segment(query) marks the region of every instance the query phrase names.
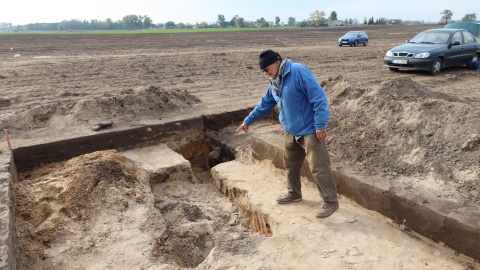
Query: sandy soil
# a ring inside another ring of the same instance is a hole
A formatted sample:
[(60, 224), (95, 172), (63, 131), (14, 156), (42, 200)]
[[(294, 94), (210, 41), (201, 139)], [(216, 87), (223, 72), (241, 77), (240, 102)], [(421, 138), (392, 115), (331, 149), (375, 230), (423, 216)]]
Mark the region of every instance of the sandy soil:
[[(282, 31), (161, 35), (4, 35), (0, 40), (0, 125), (9, 131), (13, 146), (56, 140), (66, 136), (90, 134), (112, 123), (112, 129), (158, 122), (176, 118), (255, 106), (269, 82), (258, 69), (257, 56), (263, 50), (269, 48), (279, 51), (283, 57), (307, 65), (322, 84), (329, 98), (332, 115), (329, 124), (328, 146), (333, 158), (365, 173), (379, 175), (411, 186), (413, 193), (416, 185), (429, 186), (435, 195), (463, 205), (480, 203), (480, 93), (477, 88), (480, 73), (462, 67), (443, 70), (437, 77), (420, 72), (391, 72), (383, 66), (383, 56), (388, 49), (411, 37), (428, 26), (365, 27), (370, 39), (368, 46), (338, 47), (336, 41), (340, 35), (353, 28), (298, 29)], [(16, 188), (18, 198), (30, 197), (21, 192), (33, 192), (33, 197), (51, 198), (60, 188), (54, 184), (44, 189), (28, 189), (22, 185), (33, 187), (57, 183), (55, 176), (66, 180), (59, 185), (71, 184), (72, 190), (63, 193), (62, 205), (38, 204), (35, 216), (30, 213), (35, 201), (20, 201), (16, 209), (20, 224), (18, 233), (31, 240), (26, 263), (32, 265), (53, 256), (48, 252), (66, 252), (52, 249), (52, 229), (63, 224), (54, 222), (33, 236), (28, 226), (38, 226), (51, 212), (60, 213), (78, 221), (103, 207), (94, 198), (78, 197), (84, 187), (74, 184), (79, 172), (92, 174), (105, 180), (102, 195), (114, 185), (116, 192), (100, 198), (113, 200), (110, 218), (118, 218), (114, 213), (123, 201), (135, 202), (131, 190), (142, 199), (149, 200), (165, 215), (175, 215), (173, 209), (183, 209), (186, 219), (208, 219), (196, 215), (195, 205), (214, 199), (218, 194), (211, 192), (203, 200), (184, 206), (178, 202), (158, 201), (147, 192), (141, 171), (114, 153), (102, 153), (56, 164), (22, 175), (24, 181)], [(158, 255), (173, 248), (165, 244), (156, 246), (158, 260), (184, 267), (192, 267), (187, 260)], [(217, 215), (239, 227), (240, 232), (247, 230), (244, 223), (231, 221), (242, 218), (234, 215), (225, 200), (225, 209), (216, 209)], [(88, 254), (97, 244), (97, 239), (84, 239), (77, 253)], [(89, 231), (93, 225), (76, 222), (77, 231)], [(203, 246), (211, 245), (211, 232), (203, 232)], [(180, 235), (192, 240), (187, 228)], [(192, 188), (191, 192), (204, 191), (204, 188)], [(0, 151), (6, 151), (3, 137)], [(239, 237), (255, 243), (255, 238)], [(90, 164), (89, 171), (81, 164)], [(201, 255), (193, 264), (204, 259)], [(60, 209), (78, 209), (73, 212)], [(62, 263), (49, 261), (57, 266)]]

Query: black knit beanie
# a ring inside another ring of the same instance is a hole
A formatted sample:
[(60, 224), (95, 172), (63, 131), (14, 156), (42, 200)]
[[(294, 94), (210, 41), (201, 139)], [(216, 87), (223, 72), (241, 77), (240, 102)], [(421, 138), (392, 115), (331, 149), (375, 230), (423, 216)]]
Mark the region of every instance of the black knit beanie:
[(264, 69), (270, 65), (277, 61), (282, 61), (282, 59), (280, 55), (276, 52), (270, 49), (269, 49), (262, 52), (259, 57), (259, 63), (260, 69)]

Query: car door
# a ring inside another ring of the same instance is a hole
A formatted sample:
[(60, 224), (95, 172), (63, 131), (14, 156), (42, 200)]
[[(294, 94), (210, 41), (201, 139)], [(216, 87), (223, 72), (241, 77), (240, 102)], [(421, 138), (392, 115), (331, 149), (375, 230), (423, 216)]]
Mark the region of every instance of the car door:
[(359, 40), (360, 42), (358, 43), (364, 44), (366, 40), (366, 36), (364, 32), (360, 32)]
[(452, 66), (464, 64), (465, 62), (466, 57), (469, 55), (467, 50), (463, 41), (463, 36), (462, 31), (455, 31), (452, 36), (450, 48), (446, 51), (444, 55), (445, 59), (445, 66)]
[(465, 59), (465, 64), (469, 63), (472, 59), (473, 57), (480, 48), (479, 48), (477, 43), (474, 41), (476, 41), (474, 36), (471, 32), (467, 31), (462, 31), (464, 40), (464, 43), (466, 55), (464, 61)]

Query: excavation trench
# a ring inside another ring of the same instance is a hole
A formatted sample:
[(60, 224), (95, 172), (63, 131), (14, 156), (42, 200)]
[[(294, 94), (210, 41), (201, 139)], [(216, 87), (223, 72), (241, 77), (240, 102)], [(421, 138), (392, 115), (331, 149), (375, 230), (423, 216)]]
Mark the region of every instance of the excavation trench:
[[(100, 133), (95, 135), (21, 147), (13, 149), (9, 168), (11, 208), (8, 225), (7, 260), (10, 269), (28, 269), (35, 265), (51, 269), (64, 269), (72, 266), (71, 261), (91, 261), (99, 258), (88, 255), (97, 252), (100, 258), (114, 258), (107, 261), (85, 266), (107, 268), (114, 265), (120, 256), (125, 263), (146, 265), (165, 264), (183, 268), (194, 268), (209, 260), (215, 247), (232, 253), (247, 252), (263, 237), (275, 235), (277, 227), (276, 220), (255, 201), (255, 187), (248, 188), (246, 179), (255, 165), (266, 168), (274, 172), (284, 171), (282, 162), (283, 148), (281, 127), (269, 118), (259, 124), (251, 136), (236, 136), (234, 130), (248, 112), (242, 110), (223, 114), (200, 117), (145, 127)], [(371, 181), (359, 180), (352, 171), (335, 169), (334, 174), (340, 194), (364, 207), (389, 217), (407, 231), (412, 230), (478, 261), (478, 228), (449, 217), (397, 195)], [(68, 177), (76, 178), (76, 189), (70, 189), (57, 183)], [(306, 182), (312, 182), (306, 163), (301, 173)], [(243, 176), (237, 179), (227, 173), (238, 169)], [(41, 196), (34, 192), (40, 187), (49, 191)], [(124, 250), (131, 252), (129, 259), (125, 259)], [(98, 216), (102, 217), (99, 222), (91, 221)], [(222, 200), (233, 203), (230, 207)], [(41, 183), (36, 177), (44, 179)]]
[[(218, 164), (236, 159), (234, 150), (224, 143), (208, 136), (204, 127), (209, 118), (198, 118), (152, 127), (114, 132), (39, 145), (34, 145), (13, 150), (10, 169), (12, 208), (9, 233), (8, 260), (10, 269), (62, 269), (74, 266), (69, 261), (88, 260), (87, 253), (96, 252), (114, 260), (119, 250), (99, 251), (107, 249), (107, 243), (129, 251), (128, 246), (137, 246), (135, 250), (130, 250), (130, 257), (144, 256), (153, 264), (168, 264), (182, 268), (193, 268), (203, 262), (215, 247), (224, 246), (223, 249), (233, 251), (244, 248), (257, 238), (271, 235), (271, 219), (244, 200), (246, 191), (221, 187), (224, 197), (212, 183), (210, 169)], [(85, 267), (104, 267), (105, 264), (84, 264)], [(135, 235), (138, 240), (132, 241), (129, 237)]]

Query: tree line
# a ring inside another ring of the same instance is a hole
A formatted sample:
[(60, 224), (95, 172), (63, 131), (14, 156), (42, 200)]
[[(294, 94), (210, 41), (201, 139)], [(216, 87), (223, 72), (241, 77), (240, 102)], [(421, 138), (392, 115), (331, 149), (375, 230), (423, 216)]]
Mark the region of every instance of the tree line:
[[(270, 27), (285, 26), (310, 27), (326, 26), (329, 21), (337, 20), (337, 14), (334, 10), (329, 17), (325, 17), (325, 12), (317, 10), (310, 14), (308, 19), (299, 22), (293, 17), (288, 17), (287, 22), (281, 22), (280, 16), (276, 16), (274, 21), (270, 22), (262, 17), (254, 21), (248, 21), (236, 14), (232, 19), (227, 20), (224, 15), (220, 14), (215, 22), (202, 22), (193, 24), (187, 23), (170, 21), (163, 23), (154, 24), (150, 17), (146, 15), (142, 16), (138, 15), (127, 15), (120, 20), (114, 21), (112, 19), (100, 20), (77, 20), (79, 19), (66, 20), (56, 23), (33, 23), (25, 25), (19, 25), (15, 26), (10, 23), (0, 23), (0, 30), (15, 31), (83, 31), (88, 30), (92, 31), (101, 30), (136, 30), (158, 28), (164, 28), (168, 29), (179, 28), (228, 28), (226, 27), (241, 28)], [(348, 19), (345, 24), (358, 24), (357, 19)]]
[(102, 30), (132, 30), (149, 29), (155, 26), (152, 20), (149, 16), (127, 15), (120, 20), (114, 21), (110, 19), (102, 20), (98, 20), (94, 19), (89, 21), (87, 20), (77, 20), (79, 19), (66, 20), (56, 23), (33, 23), (25, 25), (14, 26), (8, 23), (0, 23), (0, 29), (14, 31), (83, 31), (87, 30), (91, 31)]
[[(254, 21), (248, 21), (237, 15), (228, 21), (223, 14), (219, 14), (215, 22), (203, 22), (194, 24), (186, 23), (176, 23), (172, 21), (155, 24), (149, 16), (145, 15), (129, 15), (125, 16), (120, 20), (114, 21), (110, 19), (102, 20), (79, 20), (75, 19), (62, 21), (57, 23), (35, 23), (19, 26), (15, 26), (10, 23), (0, 23), (0, 30), (9, 31), (83, 31), (87, 30), (91, 31), (104, 30), (136, 30), (158, 28), (164, 28), (168, 29), (179, 28), (224, 28), (231, 27), (235, 28), (274, 27), (283, 26), (312, 27), (327, 26), (334, 21), (338, 25), (359, 25), (358, 19), (352, 19), (338, 20), (337, 12), (331, 11), (329, 18), (324, 11), (316, 10), (310, 13), (308, 19), (299, 22), (293, 17), (288, 17), (287, 23), (281, 22), (280, 16), (276, 16), (274, 21), (270, 22), (262, 17)], [(392, 21), (385, 18), (377, 18), (376, 20), (372, 17), (368, 19), (364, 16), (363, 25), (385, 25)], [(454, 13), (450, 10), (446, 9), (440, 13), (440, 23), (445, 24), (449, 23)], [(475, 13), (465, 15), (461, 20), (465, 22), (475, 22), (477, 18)]]

